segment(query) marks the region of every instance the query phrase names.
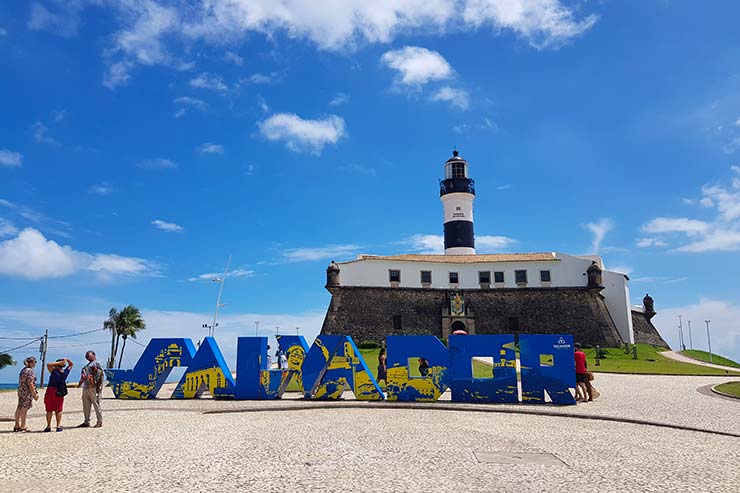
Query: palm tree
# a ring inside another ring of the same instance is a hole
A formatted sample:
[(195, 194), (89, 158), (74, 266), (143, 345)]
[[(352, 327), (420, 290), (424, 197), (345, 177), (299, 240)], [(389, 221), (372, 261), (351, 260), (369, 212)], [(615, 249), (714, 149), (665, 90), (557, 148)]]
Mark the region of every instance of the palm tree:
[(118, 352), (119, 339), (123, 338), (123, 345), (120, 356), (118, 367), (120, 368), (121, 362), (125, 348), (127, 338), (131, 337), (135, 339), (137, 332), (146, 328), (146, 325), (138, 308), (131, 305), (127, 305), (121, 311), (111, 308), (108, 319), (103, 324), (104, 328), (111, 331), (112, 336), (111, 347), (111, 355), (108, 364), (108, 368), (113, 368)]
[(0, 369), (1, 369), (7, 366), (13, 365), (17, 364), (16, 363), (10, 355), (5, 353), (0, 353)]
[(112, 336), (110, 356), (107, 363), (107, 368), (113, 368), (115, 359), (116, 351), (117, 353), (116, 344), (118, 332), (117, 329), (117, 322), (118, 312), (115, 308), (111, 308), (109, 312), (109, 316), (107, 320), (103, 323), (103, 328), (110, 331)]
[(146, 325), (138, 308), (131, 305), (128, 305), (120, 312), (124, 322), (120, 326), (120, 332), (123, 339), (123, 345), (121, 351), (118, 367), (120, 368), (125, 348), (127, 338), (131, 337), (136, 340), (136, 334), (140, 331), (145, 329)]

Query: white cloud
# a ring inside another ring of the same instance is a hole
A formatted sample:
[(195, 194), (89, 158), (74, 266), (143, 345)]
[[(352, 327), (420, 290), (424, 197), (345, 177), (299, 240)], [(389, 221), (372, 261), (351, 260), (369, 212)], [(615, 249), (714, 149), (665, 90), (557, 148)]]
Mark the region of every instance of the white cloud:
[(448, 102), (453, 106), (461, 110), (467, 110), (469, 107), (469, 96), (468, 92), (462, 89), (458, 89), (447, 86), (444, 86), (434, 93), (431, 98), (434, 101)]
[(619, 265), (611, 267), (607, 266), (606, 270), (623, 274), (628, 275), (633, 271), (632, 267), (624, 265)]
[[(408, 245), (414, 253), (425, 254), (444, 254), (444, 238), (442, 235), (420, 234), (414, 234), (401, 243)], [(481, 235), (475, 235), (475, 245), (477, 253), (495, 253), (508, 248), (517, 242), (515, 239), (503, 236)]]
[[(244, 268), (238, 268), (228, 272), (226, 278), (245, 278), (252, 277), (255, 275), (255, 271)], [(203, 281), (211, 281), (215, 279), (219, 279), (223, 276), (223, 272), (218, 273), (205, 273), (186, 279), (190, 282)]]
[(9, 149), (0, 149), (0, 166), (17, 167), (22, 166), (23, 157), (21, 153), (8, 150)]
[(224, 55), (225, 60), (235, 64), (235, 65), (240, 66), (244, 64), (244, 58), (232, 51), (227, 51)]
[(173, 232), (177, 233), (185, 231), (181, 226), (174, 223), (167, 222), (159, 219), (155, 219), (150, 223), (157, 228), (166, 232)]
[(46, 6), (34, 1), (31, 5), (31, 14), (27, 26), (31, 30), (42, 30), (51, 32), (57, 35), (68, 38), (76, 36), (78, 32), (80, 24), (80, 17), (83, 6), (83, 1), (79, 0), (55, 0), (48, 3), (54, 5), (54, 11), (49, 10)]
[(172, 169), (177, 167), (177, 164), (169, 159), (165, 158), (155, 158), (153, 159), (149, 159), (143, 160), (137, 163), (138, 167), (146, 169)]
[(660, 300), (656, 298), (656, 308), (657, 314), (653, 321), (663, 337), (674, 349), (679, 347), (677, 326), (678, 314), (683, 316), (684, 338), (687, 348), (689, 344), (687, 320), (692, 320), (692, 341), (695, 349), (708, 350), (706, 326), (704, 320), (710, 320), (710, 329), (712, 352), (727, 357), (736, 361), (740, 361), (740, 320), (740, 305), (733, 301), (701, 298), (697, 303), (676, 307), (660, 308)]
[(528, 41), (530, 45), (538, 49), (557, 47), (582, 34), (591, 28), (598, 19), (596, 15), (591, 15), (580, 21), (575, 20), (573, 13), (558, 0), (470, 0), (465, 3), (463, 17), (466, 22), (474, 26), (489, 24), (498, 29), (510, 29)]
[(135, 65), (134, 63), (127, 60), (117, 61), (109, 64), (103, 76), (102, 84), (109, 89), (115, 89), (118, 87), (125, 86), (129, 81), (131, 77), (130, 72)]
[(52, 138), (47, 135), (48, 131), (48, 127), (39, 121), (38, 121), (33, 124), (31, 128), (33, 132), (34, 139), (37, 143), (41, 143), (55, 145), (59, 144), (56, 140)]
[(659, 247), (664, 247), (668, 245), (667, 242), (658, 238), (641, 238), (636, 241), (636, 246), (640, 248)]
[(17, 227), (11, 222), (3, 218), (0, 218), (0, 238), (17, 235), (18, 231)]
[[(690, 242), (673, 249), (678, 252), (698, 253), (712, 251), (735, 251), (740, 250), (740, 178), (732, 176), (728, 185), (706, 185), (701, 188), (702, 196), (698, 203), (706, 209), (714, 210), (716, 216), (710, 221), (705, 221), (687, 218), (670, 218), (660, 217), (652, 219), (642, 227), (643, 231), (654, 234), (665, 235), (683, 235)], [(740, 168), (732, 165), (731, 170), (735, 174), (740, 173)]]
[(88, 271), (107, 276), (114, 275), (134, 275), (153, 274), (155, 270), (154, 266), (146, 260), (109, 254), (93, 254), (77, 251), (69, 246), (63, 246), (51, 240), (46, 239), (42, 233), (32, 228), (25, 228), (16, 237), (0, 242), (0, 275), (20, 277), (33, 280), (63, 277), (83, 271)]
[(249, 77), (240, 81), (240, 83), (263, 84), (269, 84), (275, 82), (277, 74), (273, 73), (268, 75), (259, 73), (255, 73)]
[[(346, 0), (332, 3), (327, 7), (318, 7), (313, 0), (210, 0), (206, 2), (138, 0), (89, 2), (89, 4), (110, 9), (117, 30), (108, 36), (111, 41), (104, 53), (109, 69), (103, 81), (107, 87), (114, 88), (127, 83), (135, 66), (161, 65), (180, 70), (191, 68), (193, 64), (182, 61), (177, 53), (189, 54), (196, 45), (237, 46), (257, 33), (273, 40), (283, 35), (295, 40), (308, 40), (321, 50), (350, 51), (366, 44), (389, 43), (397, 38), (420, 32), (430, 36), (469, 31), (490, 26), (494, 35), (509, 30), (537, 49), (557, 47), (582, 34), (592, 27), (597, 19), (593, 14), (580, 19), (560, 0), (415, 0), (389, 1)], [(69, 36), (77, 33), (83, 0), (56, 0), (54, 12), (36, 3), (38, 12), (30, 25)]]
[(376, 170), (371, 167), (364, 167), (360, 165), (355, 163), (345, 165), (341, 166), (340, 165), (337, 169), (344, 172), (352, 173), (371, 176), (376, 176)]
[(339, 91), (329, 103), (330, 106), (340, 106), (345, 104), (349, 102), (351, 97), (347, 94)]
[(258, 124), (261, 134), (270, 141), (283, 141), (289, 149), (295, 152), (309, 152), (318, 155), (327, 144), (334, 144), (345, 135), (345, 121), (337, 115), (329, 115), (323, 118), (314, 120), (304, 119), (293, 113), (279, 113), (271, 116)]
[(709, 227), (707, 223), (697, 220), (685, 218), (673, 218), (657, 217), (641, 227), (642, 232), (657, 234), (664, 233), (671, 233), (678, 232), (690, 235), (696, 235), (707, 231)]
[(596, 222), (591, 222), (582, 226), (593, 234), (593, 238), (590, 252), (595, 254), (599, 252), (602, 243), (607, 233), (615, 228), (615, 222), (609, 218), (601, 218)]
[(475, 241), (476, 251), (479, 253), (495, 253), (501, 250), (508, 248), (517, 242), (517, 240), (503, 236), (480, 235), (475, 237)]
[(182, 96), (184, 97), (179, 97), (173, 100), (174, 103), (183, 106), (177, 110), (174, 114), (175, 118), (179, 118), (187, 113), (187, 107), (193, 108), (205, 112), (208, 108), (208, 104), (204, 101), (199, 99), (186, 96)]
[(63, 121), (66, 117), (67, 115), (67, 111), (62, 109), (60, 110), (56, 110), (52, 111), (51, 116), (51, 117), (55, 122), (59, 122)]
[(220, 76), (218, 75), (206, 73), (201, 73), (199, 76), (189, 81), (189, 85), (194, 88), (207, 89), (219, 92), (226, 92), (227, 87)]
[(321, 247), (305, 248), (298, 248), (285, 250), (282, 255), (282, 261), (290, 263), (308, 261), (314, 261), (328, 259), (343, 259), (353, 256), (360, 246), (352, 244), (341, 244), (337, 245), (329, 245)]
[(89, 192), (96, 195), (105, 196), (109, 195), (112, 191), (110, 184), (104, 181), (103, 183), (91, 185)]
[(419, 86), (434, 80), (440, 80), (450, 78), (453, 74), (452, 68), (442, 55), (437, 52), (420, 47), (412, 46), (407, 46), (401, 49), (385, 52), (380, 59), (387, 66), (400, 72), (396, 83), (408, 86)]
[(200, 146), (196, 149), (202, 154), (224, 154), (224, 146), (212, 143), (205, 143)]
[(25, 205), (13, 203), (4, 199), (0, 199), (0, 207), (6, 208), (9, 212), (18, 222), (31, 223), (37, 226), (48, 233), (63, 237), (69, 237), (68, 229), (71, 225), (67, 222), (52, 218), (39, 211)]

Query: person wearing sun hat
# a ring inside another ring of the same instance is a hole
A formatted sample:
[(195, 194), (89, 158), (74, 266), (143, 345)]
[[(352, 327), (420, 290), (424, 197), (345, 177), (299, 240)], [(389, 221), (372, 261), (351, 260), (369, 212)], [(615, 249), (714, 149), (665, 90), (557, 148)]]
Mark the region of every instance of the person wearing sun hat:
[(43, 432), (51, 432), (51, 425), (52, 415), (56, 416), (56, 431), (60, 432), (64, 430), (61, 425), (64, 399), (67, 393), (67, 389), (66, 380), (73, 365), (72, 361), (66, 358), (61, 358), (47, 365), (50, 374), (44, 400), (46, 412), (46, 419), (47, 425)]
[(36, 358), (32, 356), (23, 360), (24, 366), (19, 375), (18, 390), (18, 404), (15, 413), (15, 422), (14, 431), (18, 431), (23, 432), (28, 431), (26, 425), (26, 419), (28, 411), (33, 406), (33, 400), (38, 400), (39, 396), (36, 387), (36, 376), (33, 369), (36, 364)]

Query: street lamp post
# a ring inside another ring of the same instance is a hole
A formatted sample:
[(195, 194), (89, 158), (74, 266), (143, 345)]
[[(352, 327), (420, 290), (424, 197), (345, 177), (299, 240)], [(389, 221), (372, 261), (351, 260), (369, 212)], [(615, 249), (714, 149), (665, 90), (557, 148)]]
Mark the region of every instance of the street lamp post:
[(296, 335), (299, 335), (299, 332), (300, 328), (299, 327), (295, 327), (296, 331)]
[(709, 325), (711, 321), (709, 320), (705, 320), (707, 331), (708, 346), (710, 363), (712, 363), (712, 353), (711, 349), (710, 330)]
[(259, 321), (255, 321), (256, 330), (255, 335), (258, 336), (259, 336), (259, 325), (263, 322)]
[(690, 349), (694, 350), (693, 349), (692, 335), (691, 328), (691, 322), (689, 319), (687, 322), (688, 326), (689, 338), (690, 345)]
[(682, 351), (685, 351), (685, 347), (683, 335), (682, 320), (682, 315), (678, 315), (679, 321), (679, 326), (678, 324), (679, 332), (679, 344), (681, 348)]

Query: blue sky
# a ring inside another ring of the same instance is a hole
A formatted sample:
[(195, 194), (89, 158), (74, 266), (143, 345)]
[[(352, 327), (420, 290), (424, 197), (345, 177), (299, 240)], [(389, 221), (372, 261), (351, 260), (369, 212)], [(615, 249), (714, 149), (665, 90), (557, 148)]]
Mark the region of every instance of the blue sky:
[[(443, 220), (437, 182), (454, 145), (469, 162), (476, 184), (475, 223), (478, 251), (601, 253), (608, 267), (629, 273), (634, 304), (648, 291), (656, 299), (657, 322), (667, 341), (675, 345), (678, 313), (693, 321), (694, 332), (711, 318), (714, 349), (740, 359), (740, 287), (740, 62), (739, 5), (726, 0), (701, 9), (691, 2), (500, 0), (377, 2), (330, 2), (322, 9), (307, 1), (221, 0), (212, 2), (47, 0), (36, 2), (7, 2), (0, 6), (0, 96), (0, 331), (7, 337), (34, 337), (47, 327), (57, 336), (98, 328), (109, 308), (130, 303), (141, 307), (150, 326), (143, 337), (177, 334), (200, 338), (215, 301), (217, 285), (209, 281), (232, 254), (235, 273), (226, 282), (220, 342), (229, 357), (237, 334), (254, 334), (254, 319), (272, 334), (277, 326), (313, 336), (318, 332), (330, 296), (323, 288), (325, 267), (331, 259), (345, 260), (357, 254), (439, 251)], [(54, 357), (106, 339), (98, 333), (50, 345)], [(18, 367), (0, 372), (0, 381), (13, 381)], [(15, 340), (0, 340), (0, 350), (13, 347)], [(705, 336), (693, 338), (695, 347), (706, 347)]]

